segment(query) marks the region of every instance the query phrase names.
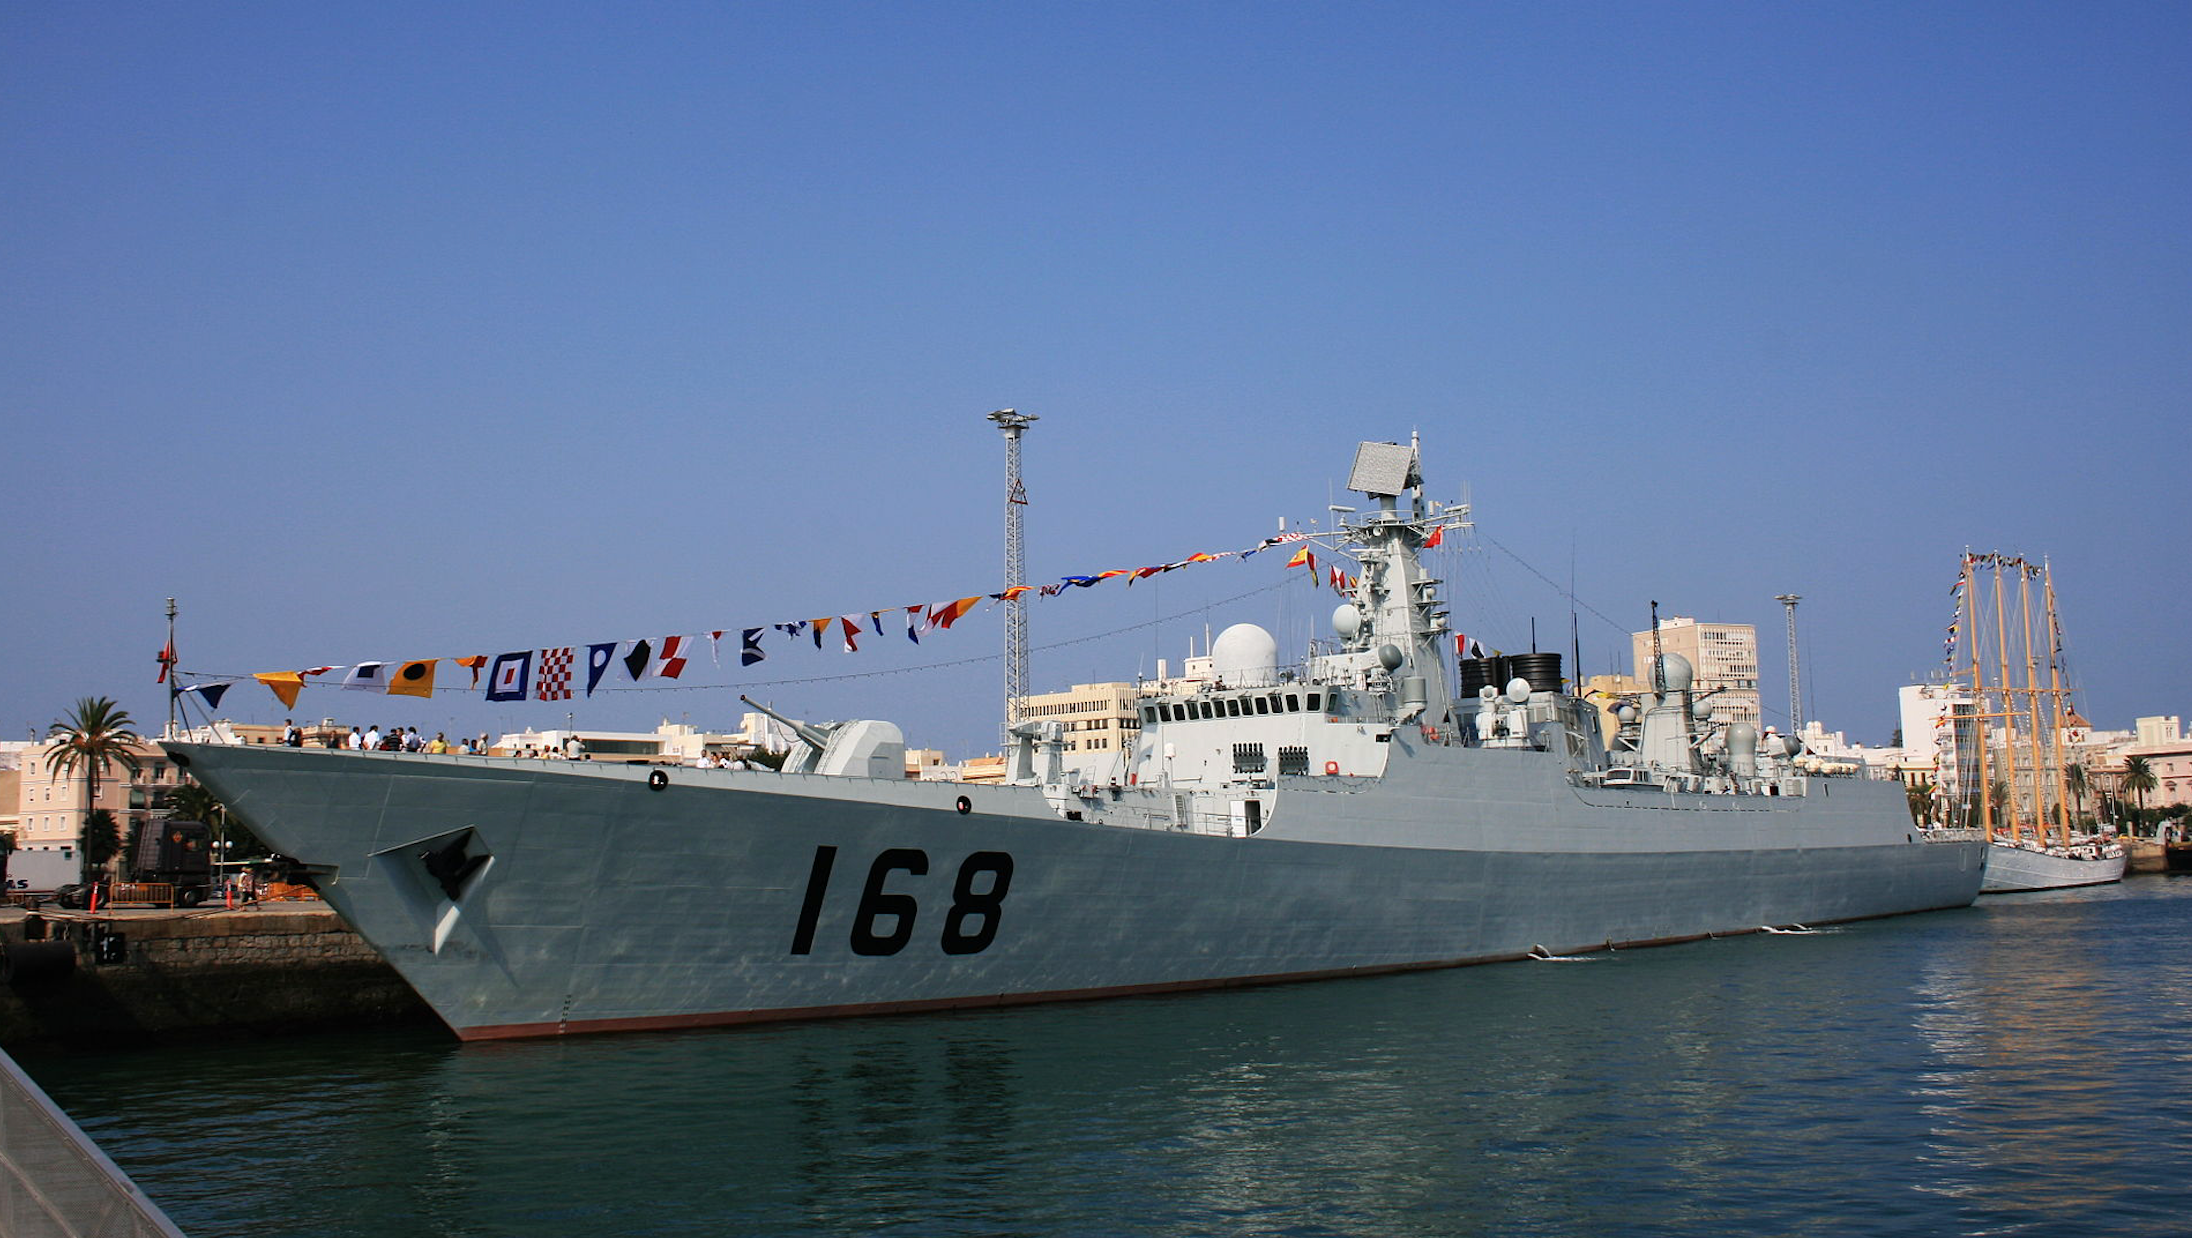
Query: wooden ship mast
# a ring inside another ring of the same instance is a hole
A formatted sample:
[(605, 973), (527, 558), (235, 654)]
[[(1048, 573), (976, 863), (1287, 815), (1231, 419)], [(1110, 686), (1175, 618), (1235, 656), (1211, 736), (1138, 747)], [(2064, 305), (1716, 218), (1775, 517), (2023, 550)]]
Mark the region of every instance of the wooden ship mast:
[[(1965, 553), (1957, 590), (1959, 601), (1950, 652), (1952, 668), (1970, 683), (1975, 780), (1958, 791), (1992, 842), (2069, 845), (2071, 835), (2070, 807), (2065, 774), (2064, 727), (2076, 711), (2069, 706), (2061, 659), (2062, 644), (2050, 566), (1996, 553)], [(2042, 628), (2035, 632), (2034, 585), (2041, 593)]]

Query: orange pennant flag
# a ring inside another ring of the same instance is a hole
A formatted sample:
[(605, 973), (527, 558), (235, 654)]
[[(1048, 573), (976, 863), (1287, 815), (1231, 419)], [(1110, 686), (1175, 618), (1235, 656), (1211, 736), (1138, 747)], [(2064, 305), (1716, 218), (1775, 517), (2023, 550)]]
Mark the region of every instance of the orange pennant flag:
[(949, 629), (951, 625), (973, 608), (981, 600), (980, 596), (961, 599), (935, 607), (930, 611), (929, 618), (930, 626)]
[(256, 673), (253, 678), (266, 685), (287, 708), (294, 708), (303, 684), (302, 676), (297, 672)]

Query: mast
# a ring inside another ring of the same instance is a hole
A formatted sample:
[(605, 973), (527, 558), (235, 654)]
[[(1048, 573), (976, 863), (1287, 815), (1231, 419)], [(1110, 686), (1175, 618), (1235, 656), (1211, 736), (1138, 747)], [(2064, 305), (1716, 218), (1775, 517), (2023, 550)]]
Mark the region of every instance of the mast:
[(1994, 807), (1990, 778), (1985, 693), (1978, 625), (1979, 613), (1973, 569), (1974, 559), (1967, 549), (1964, 565), (1964, 600), (1968, 621), (1966, 629), (1971, 658), (1972, 694), (1972, 716), (1976, 757), (1976, 788), (1982, 825), (1990, 842), (1994, 835)]
[(2062, 838), (2067, 846), (2071, 833), (2071, 810), (2066, 779), (2066, 755), (2063, 751), (2065, 688), (2062, 681), (2060, 660), (2061, 640), (2052, 581), (2051, 565), (2043, 559), (2042, 572), (2049, 654), (2051, 713), (2050, 749), (2054, 754), (2052, 768), (2056, 782), (2057, 803), (2061, 806)]
[(2028, 742), (2031, 758), (2033, 819), (2036, 838), (2043, 846), (2047, 842), (2049, 816), (2047, 796), (2053, 789), (2052, 777), (2043, 785), (2043, 773), (2049, 768), (2043, 763), (2036, 653), (2033, 646), (2030, 583), (2035, 571), (2020, 559), (2018, 563), (2020, 604), (2026, 671), (2025, 710), (2028, 726)]
[(1782, 603), (1786, 610), (1787, 626), (1790, 712), (1793, 730), (1797, 733), (1802, 734), (1804, 719), (1801, 695), (1796, 617), (1796, 607), (1802, 595), (1792, 594), (1776, 595), (1775, 600)]
[[(1022, 509), (1028, 504), (1020, 470), (1022, 433), (1038, 417), (1019, 413), (1012, 409), (1001, 409), (988, 414), (988, 419), (997, 424), (1007, 442), (1007, 488), (1005, 512), (1005, 589), (1024, 583), (1024, 551), (1022, 531)], [(1026, 607), (1017, 596), (1006, 601), (1005, 632), (1005, 718), (1008, 726), (1018, 721), (1021, 702), (1028, 693), (1028, 636)]]
[(2020, 835), (2016, 806), (2017, 765), (2011, 702), (2012, 692), (2006, 638), (2006, 617), (2001, 577), (2001, 566), (1998, 560), (1993, 566), (1994, 611), (1997, 631), (1998, 690), (2001, 704), (2000, 717), (2004, 727), (2003, 761), (2005, 768), (2004, 784), (2009, 838), (2013, 843)]
[(171, 597), (166, 600), (167, 639), (165, 647), (167, 664), (165, 668), (168, 688), (166, 737), (177, 738), (177, 705), (179, 693), (178, 677), (174, 673), (174, 647), (176, 620), (178, 611), (175, 599)]

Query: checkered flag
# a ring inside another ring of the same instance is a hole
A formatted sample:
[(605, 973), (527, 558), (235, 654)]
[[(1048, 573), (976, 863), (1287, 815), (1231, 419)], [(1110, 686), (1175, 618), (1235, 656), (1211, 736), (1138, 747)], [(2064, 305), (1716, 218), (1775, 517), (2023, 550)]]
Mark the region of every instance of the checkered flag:
[(541, 650), (541, 659), (536, 682), (536, 700), (572, 700), (571, 684), (573, 657), (571, 646)]

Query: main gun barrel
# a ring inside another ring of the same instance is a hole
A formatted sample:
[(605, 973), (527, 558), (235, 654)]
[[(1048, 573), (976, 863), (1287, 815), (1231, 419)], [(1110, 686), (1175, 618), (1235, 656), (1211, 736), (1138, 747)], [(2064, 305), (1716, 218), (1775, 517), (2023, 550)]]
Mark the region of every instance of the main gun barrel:
[(830, 732), (805, 723), (794, 721), (742, 694), (739, 699), (754, 709), (792, 729), (798, 738), (819, 753), (827, 746)]

